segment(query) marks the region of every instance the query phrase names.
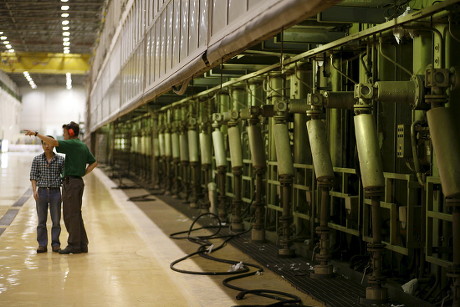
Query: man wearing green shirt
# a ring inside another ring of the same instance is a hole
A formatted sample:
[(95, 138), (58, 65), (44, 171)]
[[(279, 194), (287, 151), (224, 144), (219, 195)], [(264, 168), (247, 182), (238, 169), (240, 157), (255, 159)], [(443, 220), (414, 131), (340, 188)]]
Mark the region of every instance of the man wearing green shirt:
[(88, 253), (88, 240), (83, 221), (81, 209), (84, 184), (82, 177), (91, 172), (98, 164), (86, 145), (82, 141), (78, 139), (79, 129), (79, 125), (73, 121), (68, 124), (63, 125), (64, 140), (56, 140), (41, 134), (35, 131), (26, 130), (26, 135), (34, 135), (43, 141), (55, 147), (57, 152), (65, 154), (63, 189), (62, 188), (63, 211), (64, 222), (69, 235), (68, 240), (68, 246), (58, 252), (61, 254), (67, 254)]

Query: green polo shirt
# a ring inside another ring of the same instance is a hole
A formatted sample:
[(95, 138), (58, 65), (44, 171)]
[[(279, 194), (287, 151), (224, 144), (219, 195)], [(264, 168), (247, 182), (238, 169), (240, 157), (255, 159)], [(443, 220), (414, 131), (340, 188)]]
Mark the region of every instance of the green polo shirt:
[(87, 164), (91, 164), (97, 161), (89, 150), (87, 146), (81, 140), (76, 138), (77, 139), (62, 140), (58, 140), (59, 146), (56, 147), (57, 152), (65, 154), (64, 172), (63, 176), (77, 176), (82, 177), (85, 175)]

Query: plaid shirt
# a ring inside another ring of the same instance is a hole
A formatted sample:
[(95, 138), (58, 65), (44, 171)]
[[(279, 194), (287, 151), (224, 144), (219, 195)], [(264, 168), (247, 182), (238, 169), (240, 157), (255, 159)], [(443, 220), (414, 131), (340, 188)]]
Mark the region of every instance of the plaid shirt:
[(62, 183), (62, 178), (61, 176), (63, 172), (64, 162), (64, 157), (56, 154), (48, 164), (48, 162), (44, 152), (43, 154), (34, 157), (30, 173), (30, 180), (34, 180), (37, 181), (37, 187), (60, 187)]

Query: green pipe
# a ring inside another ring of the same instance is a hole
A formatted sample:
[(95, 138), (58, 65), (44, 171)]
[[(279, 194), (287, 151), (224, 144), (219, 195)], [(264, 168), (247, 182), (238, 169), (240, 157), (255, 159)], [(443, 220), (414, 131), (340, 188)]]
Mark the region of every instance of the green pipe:
[(187, 163), (189, 160), (189, 150), (187, 134), (184, 133), (184, 132), (181, 132), (180, 136), (179, 134), (179, 144), (180, 160), (184, 162), (186, 161)]
[(432, 108), (427, 112), (427, 116), (430, 133), (438, 167), (443, 193), (445, 197), (460, 197), (460, 140), (458, 132), (449, 108), (441, 107), (436, 108)]
[(380, 150), (378, 143), (377, 132), (372, 114), (360, 114), (354, 116), (356, 141), (362, 181), (363, 186), (365, 190), (385, 186), (382, 163), (381, 164)]
[(290, 147), (289, 134), (288, 128), (286, 123), (275, 123), (273, 127), (273, 132), (275, 143), (276, 152), (278, 167), (278, 175), (287, 175), (294, 176), (294, 171), (292, 155)]
[(211, 165), (212, 163), (212, 157), (211, 142), (212, 142), (210, 134), (206, 132), (201, 132), (199, 135), (200, 150), (201, 156), (201, 164), (204, 165)]
[(229, 126), (228, 131), (230, 154), (232, 168), (237, 167), (242, 167), (243, 165), (242, 153), (241, 140), (241, 134), (238, 125), (233, 125), (235, 126)]
[(247, 127), (249, 143), (250, 150), (251, 154), (252, 164), (254, 168), (266, 168), (266, 159), (264, 142), (261, 129), (260, 124), (256, 123), (252, 124), (250, 123)]
[(172, 151), (172, 155), (173, 159), (179, 159), (179, 136), (176, 131), (171, 134)]
[(216, 128), (212, 133), (213, 144), (215, 156), (216, 163), (216, 167), (226, 167), (227, 163), (226, 162), (226, 156), (224, 142), (223, 135), (219, 128)]
[(199, 161), (199, 153), (198, 140), (198, 136), (197, 131), (193, 129), (189, 129), (188, 131), (188, 135), (189, 155), (189, 161), (198, 163)]
[(334, 178), (334, 174), (332, 162), (331, 157), (329, 151), (329, 144), (327, 140), (326, 128), (325, 124), (322, 120), (318, 119), (312, 119), (307, 122), (307, 127), (310, 144), (312, 155), (314, 168), (316, 179), (320, 182), (330, 182)]

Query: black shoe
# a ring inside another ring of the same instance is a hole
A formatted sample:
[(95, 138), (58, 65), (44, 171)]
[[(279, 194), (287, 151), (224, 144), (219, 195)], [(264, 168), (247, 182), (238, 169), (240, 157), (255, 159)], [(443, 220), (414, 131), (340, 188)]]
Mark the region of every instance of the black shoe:
[(82, 246), (80, 248), (81, 253), (88, 253), (88, 246), (86, 245)]
[(43, 253), (47, 252), (47, 247), (45, 246), (39, 246), (37, 249), (37, 253)]
[(80, 249), (76, 249), (68, 246), (64, 249), (59, 250), (59, 254), (76, 254), (81, 253), (81, 250)]
[(54, 245), (56, 246), (52, 246), (52, 251), (55, 252), (59, 252), (60, 250), (60, 246)]

